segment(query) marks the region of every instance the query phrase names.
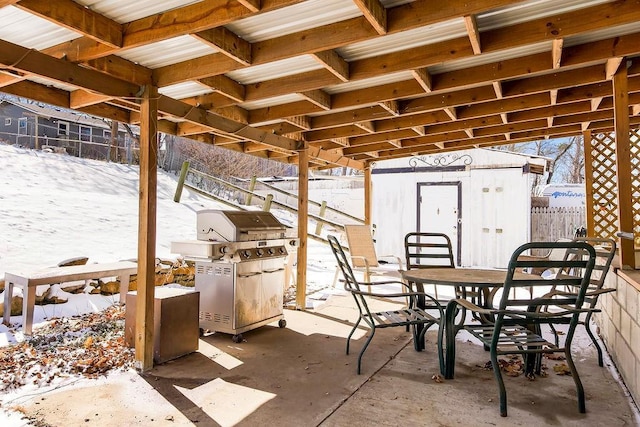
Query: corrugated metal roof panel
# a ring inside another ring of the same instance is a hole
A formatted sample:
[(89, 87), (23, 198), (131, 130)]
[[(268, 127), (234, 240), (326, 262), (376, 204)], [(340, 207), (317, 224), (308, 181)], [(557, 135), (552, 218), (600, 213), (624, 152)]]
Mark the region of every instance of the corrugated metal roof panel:
[(78, 87), (68, 84), (36, 76), (30, 76), (27, 80), (35, 82), (41, 84), (45, 86), (53, 87), (67, 91), (71, 92), (77, 90)]
[(244, 39), (252, 43), (297, 32), (356, 17), (363, 15), (352, 0), (310, 0), (299, 4), (242, 19), (225, 26)]
[(512, 49), (502, 50), (495, 52), (485, 53), (447, 62), (443, 64), (428, 67), (430, 74), (437, 74), (491, 63), (531, 55), (545, 51), (550, 52), (552, 47), (552, 41), (546, 41), (540, 43), (522, 46)]
[(304, 99), (301, 95), (295, 94), (288, 94), (286, 95), (280, 96), (266, 99), (248, 102), (238, 104), (239, 107), (249, 110), (251, 110), (289, 103), (296, 102)]
[(226, 74), (230, 78), (242, 84), (251, 84), (257, 82), (274, 79), (296, 74), (325, 68), (321, 64), (310, 55), (303, 55), (295, 57), (273, 62), (245, 68), (233, 71)]
[(91, 9), (120, 23), (127, 23), (142, 18), (201, 1), (202, 0), (135, 0), (131, 1), (113, 0), (73, 0), (78, 3), (88, 7)]
[(40, 50), (81, 37), (81, 34), (75, 32), (52, 23), (44, 19), (24, 11), (12, 6), (0, 8), (0, 9), (0, 39), (32, 49)]
[(496, 9), (488, 13), (477, 15), (477, 21), (478, 27), (482, 31), (509, 26), (519, 23), (551, 15), (555, 15), (604, 3), (615, 1), (616, 0), (531, 0), (502, 8)]
[(212, 89), (193, 81), (189, 81), (164, 87), (158, 89), (158, 92), (162, 94), (176, 99), (180, 99), (210, 93), (213, 91)]
[(328, 87), (324, 89), (327, 93), (332, 94), (342, 93), (351, 91), (393, 83), (401, 81), (410, 80), (414, 78), (410, 71), (404, 71), (400, 72), (386, 74), (382, 76), (366, 79), (342, 83)]
[(149, 68), (155, 68), (170, 65), (191, 59), (215, 53), (218, 51), (209, 45), (189, 35), (176, 37), (123, 51), (117, 55), (133, 62)]
[(468, 35), (467, 34), (463, 18), (459, 18), (398, 33), (385, 35), (384, 37), (379, 37), (346, 46), (336, 49), (338, 54), (348, 61), (353, 61), (384, 54), (451, 39)]
[(581, 34), (565, 38), (564, 42), (564, 46), (567, 47), (596, 41), (611, 38), (618, 36), (640, 32), (640, 22), (636, 22), (628, 24), (591, 32), (587, 34)]

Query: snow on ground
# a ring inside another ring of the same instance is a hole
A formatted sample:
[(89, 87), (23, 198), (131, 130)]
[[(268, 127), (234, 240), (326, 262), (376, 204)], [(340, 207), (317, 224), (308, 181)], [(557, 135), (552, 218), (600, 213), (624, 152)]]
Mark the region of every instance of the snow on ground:
[[(89, 257), (89, 263), (111, 262), (137, 258), (138, 230), (138, 199), (139, 167), (77, 158), (70, 156), (24, 149), (0, 144), (0, 279), (7, 272), (33, 271), (56, 265), (62, 260), (80, 256)], [(173, 201), (177, 180), (176, 176), (158, 170), (157, 233), (156, 256), (163, 259), (176, 259), (180, 255), (170, 253), (171, 241), (196, 240), (196, 212), (203, 209), (229, 209), (207, 198), (184, 188), (180, 204)], [(86, 293), (70, 294), (56, 288), (56, 295), (69, 301), (63, 304), (36, 306), (34, 316), (34, 330), (49, 319), (73, 316), (103, 310), (118, 301), (119, 295), (105, 296)], [(335, 262), (327, 245), (310, 240), (308, 248), (309, 258), (307, 289), (309, 293), (330, 286), (335, 270)], [(0, 347), (23, 340), (19, 331), (0, 324)], [(18, 414), (0, 414), (0, 426), (20, 425)], [(286, 224), (295, 224), (296, 220), (289, 212), (273, 211)], [(21, 316), (11, 317), (12, 324), (21, 323)], [(16, 289), (13, 295), (20, 295), (22, 290)], [(38, 294), (47, 288), (42, 286)]]

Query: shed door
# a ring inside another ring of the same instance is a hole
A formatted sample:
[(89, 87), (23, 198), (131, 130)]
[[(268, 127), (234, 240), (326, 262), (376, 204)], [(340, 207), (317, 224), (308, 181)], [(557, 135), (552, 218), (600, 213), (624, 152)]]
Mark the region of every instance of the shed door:
[(456, 265), (461, 265), (461, 227), (461, 182), (418, 183), (418, 220), (417, 229), (421, 232), (439, 232), (448, 235), (452, 243), (452, 247)]

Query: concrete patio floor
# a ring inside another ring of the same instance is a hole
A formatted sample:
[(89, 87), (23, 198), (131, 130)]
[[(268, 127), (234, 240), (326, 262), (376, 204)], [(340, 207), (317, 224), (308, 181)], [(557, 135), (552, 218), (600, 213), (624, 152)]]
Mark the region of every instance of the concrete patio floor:
[[(553, 366), (557, 361), (545, 360), (550, 375), (530, 381), (522, 376), (505, 378), (509, 402), (509, 418), (500, 418), (498, 408), (497, 388), (492, 372), (481, 368), (490, 359), (481, 346), (462, 340), (459, 345), (455, 380), (437, 381), (438, 364), (435, 352), (435, 332), (429, 332), (426, 352), (414, 352), (410, 334), (401, 328), (378, 331), (364, 357), (362, 375), (356, 375), (357, 356), (367, 331), (358, 330), (351, 355), (345, 355), (345, 339), (357, 314), (351, 297), (345, 293), (329, 296), (325, 304), (307, 312), (285, 311), (286, 329), (268, 326), (244, 334), (246, 342), (235, 344), (226, 334), (214, 334), (201, 338), (199, 351), (153, 368), (143, 375), (132, 373), (114, 375), (102, 380), (83, 380), (81, 384), (39, 395), (21, 403), (22, 409), (45, 425), (70, 426), (93, 424), (104, 426), (181, 426), (185, 425), (210, 426), (313, 426), (396, 425), (443, 426), (463, 425), (486, 426), (526, 425), (531, 426), (627, 426), (638, 425), (636, 412), (621, 386), (607, 367), (598, 368), (594, 349), (578, 338), (576, 363), (586, 391), (587, 414), (578, 414), (573, 379), (553, 373)], [(378, 308), (391, 303), (375, 301)]]

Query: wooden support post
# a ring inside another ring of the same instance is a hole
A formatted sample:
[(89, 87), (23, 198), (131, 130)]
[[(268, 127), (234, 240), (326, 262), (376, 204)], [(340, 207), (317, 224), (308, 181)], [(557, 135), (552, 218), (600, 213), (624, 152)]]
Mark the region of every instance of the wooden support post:
[(184, 161), (182, 165), (181, 171), (178, 182), (176, 190), (174, 197), (174, 202), (179, 203), (181, 198), (181, 195), (188, 171), (190, 165), (189, 161)]
[(246, 203), (244, 203), (248, 206), (252, 205), (251, 204), (252, 194), (254, 191), (256, 184), (257, 178), (254, 174), (250, 179), (249, 189), (248, 189), (250, 193), (247, 194)]
[(586, 207), (587, 235), (591, 237), (604, 237), (595, 235), (595, 227), (594, 216), (595, 208), (593, 192), (594, 176), (592, 150), (592, 139), (590, 131), (583, 131), (583, 141), (585, 172)]
[[(629, 120), (629, 98), (626, 59), (613, 77), (614, 122), (616, 139), (615, 143), (616, 149), (616, 169), (618, 188), (618, 209), (619, 231), (633, 233), (633, 215), (631, 161)], [(635, 269), (634, 239), (620, 239), (620, 264)]]
[(298, 163), (299, 174), (298, 179), (298, 235), (300, 243), (297, 254), (297, 269), (296, 292), (296, 308), (299, 310), (305, 310), (306, 306), (306, 284), (307, 262), (308, 214), (308, 197), (309, 157), (308, 148), (306, 147), (298, 152), (299, 156)]
[[(319, 212), (319, 217), (323, 218), (326, 212), (327, 205), (327, 201), (322, 201), (321, 206)], [(324, 222), (318, 219), (315, 232), (316, 235), (320, 235)]]
[(372, 221), (371, 215), (372, 201), (372, 191), (371, 168), (371, 164), (368, 162), (364, 170), (364, 214), (365, 224), (371, 225)]
[(262, 210), (266, 212), (269, 212), (271, 207), (273, 198), (273, 194), (267, 194), (267, 195), (264, 202)]
[(157, 134), (158, 92), (156, 86), (146, 86), (143, 94), (140, 111), (140, 168), (139, 201), (138, 254), (137, 289), (136, 308), (135, 353), (136, 365), (141, 371), (145, 371), (153, 367), (154, 340), (154, 302), (155, 280), (156, 217), (157, 197), (157, 159), (158, 145)]

